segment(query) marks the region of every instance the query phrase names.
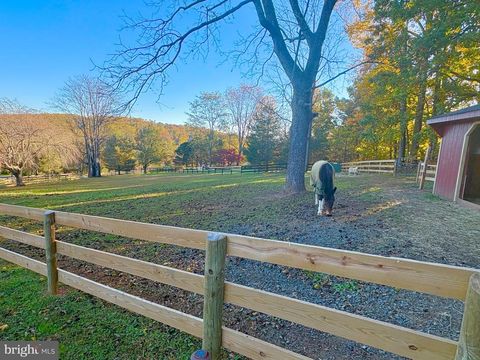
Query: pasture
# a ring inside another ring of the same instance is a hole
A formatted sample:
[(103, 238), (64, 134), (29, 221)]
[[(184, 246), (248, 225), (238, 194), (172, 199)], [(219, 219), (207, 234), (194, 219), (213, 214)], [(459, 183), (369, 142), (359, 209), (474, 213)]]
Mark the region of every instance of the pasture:
[[(85, 179), (34, 185), (19, 189), (3, 187), (0, 191), (0, 202), (192, 228), (234, 233), (301, 243), (480, 268), (480, 214), (439, 199), (426, 192), (419, 192), (412, 179), (383, 175), (339, 176), (336, 180), (338, 194), (333, 218), (317, 218), (312, 193), (294, 197), (282, 194), (283, 174), (186, 175), (165, 174), (145, 176), (115, 176), (98, 179)], [(0, 268), (0, 335), (2, 339), (59, 339), (64, 358), (73, 358), (80, 353), (97, 358), (130, 358), (186, 359), (199, 344), (197, 340), (149, 320), (131, 314), (88, 296), (64, 287), (62, 297), (37, 296), (44, 284), (38, 282), (38, 276), (3, 262)], [(227, 280), (416, 329), (441, 336), (457, 339), (463, 310), (461, 302), (339, 278), (319, 273), (312, 273), (232, 257), (227, 267)], [(318, 359), (392, 359), (390, 354), (228, 304), (225, 310), (225, 325)], [(57, 235), (60, 240), (200, 273), (203, 269), (203, 253), (195, 250), (130, 240), (110, 235), (60, 228)], [(75, 260), (59, 257), (59, 266), (67, 270), (185, 312), (198, 315), (202, 312), (202, 298), (177, 289)], [(24, 245), (4, 240), (2, 246), (41, 259), (43, 252)], [(2, 216), (2, 224), (22, 230), (33, 229), (33, 222)]]

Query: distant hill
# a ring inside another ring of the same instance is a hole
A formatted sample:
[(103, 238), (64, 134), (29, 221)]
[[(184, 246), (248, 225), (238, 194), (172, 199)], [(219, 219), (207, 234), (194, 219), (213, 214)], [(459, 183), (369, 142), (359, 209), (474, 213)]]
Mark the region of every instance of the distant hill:
[[(189, 132), (188, 127), (184, 125), (166, 124), (138, 118), (121, 117), (112, 121), (107, 130), (107, 137), (109, 134), (128, 133), (133, 135), (137, 129), (148, 124), (153, 124), (159, 128), (162, 135), (164, 135), (165, 139), (178, 145), (189, 139)], [(32, 114), (4, 114), (0, 115), (0, 121), (7, 121), (10, 119), (23, 119), (28, 118), (42, 123), (42, 126), (48, 125), (54, 127), (63, 132), (68, 131), (75, 132), (75, 127), (70, 123), (72, 116), (67, 114), (51, 113), (36, 113)]]

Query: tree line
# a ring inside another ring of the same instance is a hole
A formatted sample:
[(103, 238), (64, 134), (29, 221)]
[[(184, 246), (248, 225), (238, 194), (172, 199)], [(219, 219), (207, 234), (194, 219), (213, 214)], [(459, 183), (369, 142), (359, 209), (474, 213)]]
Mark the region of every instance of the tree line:
[(214, 164), (229, 165), (234, 164), (238, 165), (246, 160), (255, 164), (268, 163), (274, 161), (286, 161), (286, 149), (288, 145), (288, 124), (279, 112), (276, 101), (273, 97), (264, 94), (263, 90), (256, 86), (243, 84), (237, 88), (230, 88), (223, 94), (219, 92), (201, 92), (190, 104), (187, 125), (191, 130), (191, 137), (188, 142), (182, 143), (177, 152), (177, 161), (185, 164), (208, 165)]
[(423, 0), (419, 1), (383, 1), (367, 2), (358, 11), (360, 16), (348, 26), (348, 33), (353, 44), (362, 50), (363, 56), (346, 98), (339, 98), (326, 88), (317, 89), (314, 94), (313, 109), (316, 116), (313, 121), (310, 142), (310, 161), (322, 158), (340, 161), (379, 159), (397, 159), (399, 164), (415, 162), (423, 158), (427, 147), (431, 146), (433, 157), (439, 152), (439, 140), (437, 135), (425, 122), (431, 117), (480, 102), (480, 48), (477, 43), (480, 38), (480, 3), (476, 1)]
[(91, 177), (101, 176), (102, 168), (119, 173), (128, 172), (140, 166), (145, 174), (150, 166), (187, 166), (238, 165), (246, 161), (253, 163), (268, 163), (274, 161), (286, 161), (286, 152), (288, 141), (287, 126), (279, 113), (274, 98), (264, 95), (260, 88), (248, 84), (229, 89), (222, 94), (218, 92), (202, 92), (191, 102), (186, 125), (168, 125), (140, 119), (121, 117), (120, 102), (101, 80), (85, 76), (69, 79), (52, 102), (52, 106), (62, 110), (62, 114), (41, 114), (10, 99), (0, 99), (0, 164), (3, 170), (14, 176), (18, 186), (24, 185), (23, 178), (25, 174), (72, 172), (84, 173)]
[(480, 2), (473, 0), (457, 0), (388, 1), (381, 0), (366, 4), (361, 17), (350, 25), (348, 30), (353, 43), (364, 51), (364, 64), (360, 69), (349, 92), (349, 98), (343, 103), (345, 135), (348, 140), (350, 153), (363, 158), (389, 158), (410, 162), (422, 158), (427, 147), (432, 146), (434, 153), (438, 152), (438, 137), (425, 123), (428, 118), (480, 102), (480, 94)]

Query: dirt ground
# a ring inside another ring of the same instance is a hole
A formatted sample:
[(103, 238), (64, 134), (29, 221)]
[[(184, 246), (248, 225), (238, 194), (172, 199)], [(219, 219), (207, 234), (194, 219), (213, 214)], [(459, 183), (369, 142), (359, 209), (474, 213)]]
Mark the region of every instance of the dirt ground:
[[(480, 213), (437, 198), (426, 191), (419, 191), (411, 178), (383, 175), (337, 176), (338, 193), (333, 218), (317, 217), (312, 193), (295, 196), (284, 195), (281, 190), (283, 179), (281, 175), (196, 176), (195, 181), (184, 182), (179, 177), (173, 186), (166, 177), (151, 177), (144, 183), (124, 177), (124, 185), (107, 183), (99, 187), (107, 192), (79, 199), (69, 190), (62, 191), (61, 187), (42, 189), (24, 196), (12, 190), (0, 191), (0, 201), (84, 213), (179, 226), (234, 233), (308, 244), (471, 267), (480, 268)], [(228, 261), (227, 280), (384, 321), (452, 339), (458, 338), (463, 307), (462, 302), (391, 288), (237, 258)], [(401, 359), (392, 354), (228, 304), (225, 308), (225, 322), (228, 326), (316, 359)], [(79, 230), (59, 229), (58, 239), (199, 273), (203, 272), (203, 252), (194, 250), (131, 240)], [(60, 257), (60, 267), (168, 306), (199, 316), (202, 311), (202, 297), (150, 281), (78, 261)], [(2, 246), (43, 259), (43, 251), (4, 240)], [(3, 217), (0, 223), (27, 230), (33, 229), (35, 224)], [(134, 190), (125, 194), (125, 188), (131, 185)]]

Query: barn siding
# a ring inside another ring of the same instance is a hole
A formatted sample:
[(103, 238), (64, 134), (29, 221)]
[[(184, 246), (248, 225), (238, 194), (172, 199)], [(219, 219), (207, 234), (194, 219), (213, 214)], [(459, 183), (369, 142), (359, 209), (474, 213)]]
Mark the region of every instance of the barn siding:
[(462, 149), (465, 135), (472, 125), (470, 122), (457, 122), (448, 124), (442, 124), (442, 147), (440, 156), (438, 162), (435, 187), (435, 194), (448, 199), (453, 200), (455, 195), (455, 190), (460, 164)]

